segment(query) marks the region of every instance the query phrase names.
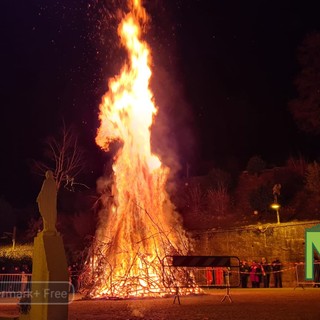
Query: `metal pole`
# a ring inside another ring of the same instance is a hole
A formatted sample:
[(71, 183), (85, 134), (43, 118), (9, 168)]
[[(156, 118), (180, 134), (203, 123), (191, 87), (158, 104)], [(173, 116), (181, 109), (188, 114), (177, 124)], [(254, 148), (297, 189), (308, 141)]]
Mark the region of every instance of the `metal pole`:
[(12, 240), (12, 250), (15, 250), (16, 238), (16, 226), (13, 227)]
[(280, 224), (280, 220), (279, 209), (276, 210), (277, 216), (277, 224)]

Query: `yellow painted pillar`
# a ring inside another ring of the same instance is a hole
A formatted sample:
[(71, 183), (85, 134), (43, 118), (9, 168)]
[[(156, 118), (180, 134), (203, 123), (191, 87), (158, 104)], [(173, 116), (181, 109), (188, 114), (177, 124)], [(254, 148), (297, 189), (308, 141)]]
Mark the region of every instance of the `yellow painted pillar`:
[(62, 238), (57, 232), (47, 232), (43, 231), (38, 234), (34, 241), (33, 267), (32, 276), (32, 290), (30, 317), (31, 320), (67, 320), (68, 318), (69, 279), (68, 270)]

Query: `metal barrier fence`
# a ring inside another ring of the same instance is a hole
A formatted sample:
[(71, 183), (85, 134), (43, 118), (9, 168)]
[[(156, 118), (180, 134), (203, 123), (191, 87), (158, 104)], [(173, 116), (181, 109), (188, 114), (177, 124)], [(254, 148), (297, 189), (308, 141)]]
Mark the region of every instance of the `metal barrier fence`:
[(230, 287), (238, 287), (240, 284), (240, 262), (238, 257), (232, 256), (167, 256), (165, 267), (174, 268), (192, 271), (193, 276), (197, 285), (201, 287), (203, 286), (208, 287), (217, 287), (221, 288)]
[(300, 287), (304, 288), (304, 286), (309, 285), (316, 286), (320, 287), (320, 261), (316, 261), (318, 262), (314, 262), (314, 280), (306, 280), (305, 277), (305, 263), (302, 263), (296, 264), (295, 268), (296, 278), (296, 284), (295, 288), (300, 286)]
[(214, 267), (198, 268), (194, 268), (194, 272), (195, 280), (196, 284), (201, 287), (223, 288), (227, 286), (232, 287), (238, 287), (240, 284), (240, 276), (239, 267), (232, 267), (225, 268), (227, 267)]
[[(240, 284), (240, 261), (238, 257), (234, 256), (167, 256), (165, 266), (173, 270), (179, 271), (180, 270), (191, 274), (198, 287), (213, 287), (224, 288), (226, 289), (226, 293), (221, 301), (222, 302), (228, 299), (231, 303), (230, 287), (238, 287)], [(186, 288), (183, 283), (175, 287), (176, 290), (173, 303), (178, 302), (180, 305), (180, 289)]]
[(5, 297), (14, 295), (16, 293), (25, 293), (30, 291), (31, 289), (31, 274), (19, 273), (21, 274), (0, 274), (0, 297)]

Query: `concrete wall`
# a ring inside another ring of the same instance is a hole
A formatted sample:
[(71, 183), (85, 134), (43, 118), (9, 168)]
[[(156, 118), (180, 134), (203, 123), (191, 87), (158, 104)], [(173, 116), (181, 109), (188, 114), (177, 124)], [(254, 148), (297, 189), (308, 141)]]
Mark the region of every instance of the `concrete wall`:
[[(253, 260), (260, 261), (263, 256), (271, 263), (277, 256), (283, 264), (283, 286), (295, 286), (296, 281), (295, 263), (300, 262), (304, 262), (305, 254), (305, 230), (314, 226), (320, 223), (319, 219), (314, 221), (310, 221), (275, 224), (262, 224), (252, 225), (226, 230), (215, 229), (217, 230), (196, 231), (192, 233), (195, 240), (195, 251), (197, 255), (226, 255), (237, 256), (241, 260), (245, 259), (249, 262)], [(299, 266), (301, 273), (299, 278), (303, 278), (303, 266)], [(271, 287), (273, 284), (273, 277), (271, 277)]]

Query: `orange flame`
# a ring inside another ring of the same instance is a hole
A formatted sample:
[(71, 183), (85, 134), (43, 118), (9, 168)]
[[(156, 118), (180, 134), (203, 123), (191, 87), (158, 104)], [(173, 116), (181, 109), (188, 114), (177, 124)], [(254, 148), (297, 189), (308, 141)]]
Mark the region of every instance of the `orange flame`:
[(123, 66), (119, 75), (109, 80), (108, 86), (109, 90), (103, 97), (100, 107), (100, 125), (96, 139), (97, 144), (105, 150), (109, 150), (110, 143), (120, 140), (122, 145), (115, 157), (111, 203), (102, 211), (101, 222), (96, 234), (96, 241), (93, 249), (95, 253), (90, 263), (92, 282), (91, 296), (97, 297), (106, 296), (128, 297), (133, 296), (159, 296), (174, 292), (173, 284), (174, 280), (173, 273), (163, 265), (166, 256), (171, 254), (186, 254), (189, 249), (190, 245), (177, 214), (170, 200), (165, 188), (169, 171), (161, 162), (159, 158), (151, 152), (150, 129), (157, 110), (153, 101), (153, 95), (149, 87), (149, 83), (152, 72), (150, 66), (150, 49), (146, 43), (141, 40), (141, 30), (140, 23), (146, 23), (148, 18), (140, 0), (131, 0), (129, 4), (130, 10), (119, 26), (118, 31), (122, 44), (128, 52), (128, 61)]

